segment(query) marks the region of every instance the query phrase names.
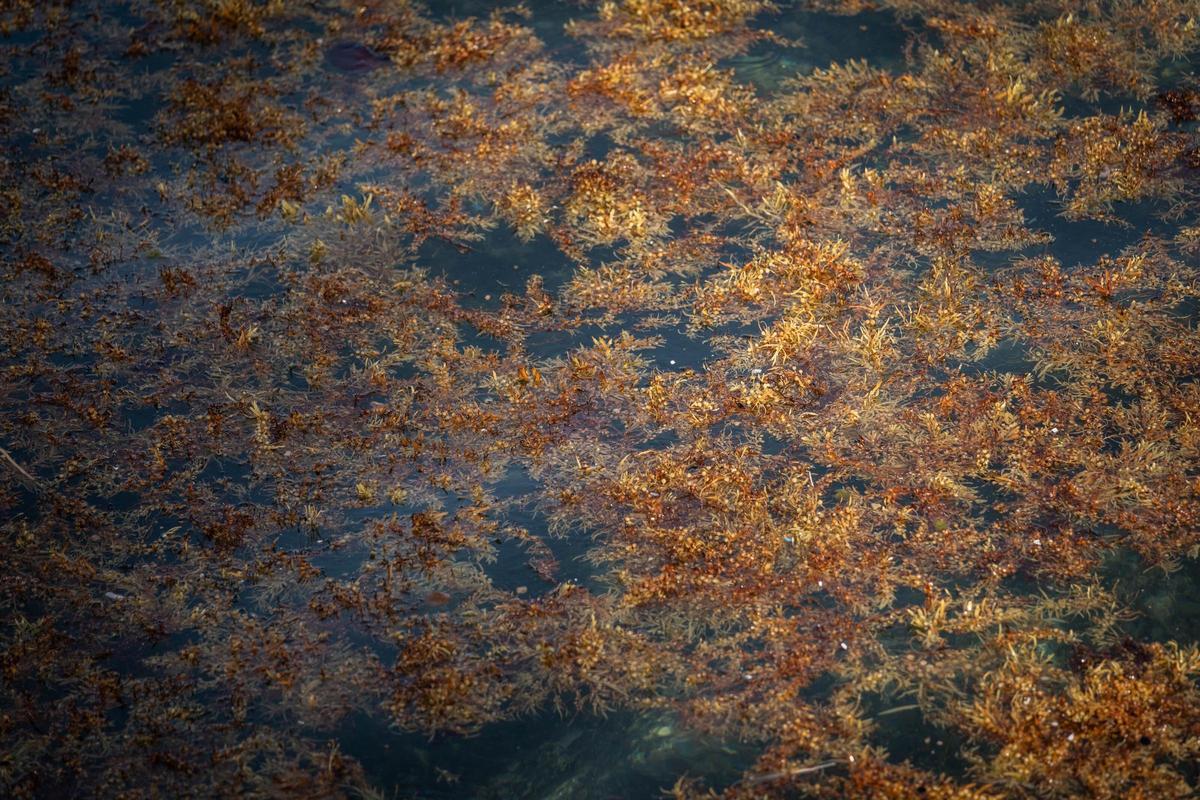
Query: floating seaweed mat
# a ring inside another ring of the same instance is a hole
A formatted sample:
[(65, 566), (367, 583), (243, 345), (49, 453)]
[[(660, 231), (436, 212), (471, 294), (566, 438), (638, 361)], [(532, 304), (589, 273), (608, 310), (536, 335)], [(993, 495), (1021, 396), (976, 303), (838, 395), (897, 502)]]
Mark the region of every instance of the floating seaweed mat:
[[(1041, 4), (803, 3), (800, 15), (759, 0), (617, 2), (428, 10), (416, 3), (90, 2), (5, 5), (0, 78), (0, 509), (0, 792), (5, 796), (222, 795), (520, 797), (1188, 797), (1197, 791), (1200, 504), (1197, 168), (1196, 2)], [(805, 35), (861, 47), (829, 60)]]

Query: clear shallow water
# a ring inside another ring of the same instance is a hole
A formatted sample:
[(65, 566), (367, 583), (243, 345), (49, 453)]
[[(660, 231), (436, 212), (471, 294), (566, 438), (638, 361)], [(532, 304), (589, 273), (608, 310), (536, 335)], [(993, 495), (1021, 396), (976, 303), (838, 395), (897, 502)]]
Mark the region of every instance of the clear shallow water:
[[(1167, 118), (1153, 86), (1133, 93), (1088, 61), (1077, 76), (1053, 72), (1054, 20), (932, 7), (911, 15), (693, 3), (639, 16), (638, 7), (538, 3), (488, 20), (492, 4), (432, 4), (423, 15), (392, 5), (102, 4), (7, 10), (1, 124), (7, 147), (2, 233), (5, 299), (4, 541), (4, 789), (13, 795), (194, 793), (438, 797), (651, 797), (674, 786), (681, 796), (988, 796), (1154, 793), (1181, 796), (1197, 784), (1186, 732), (1196, 720), (1196, 454), (1191, 427), (1195, 288), (1195, 198), (1186, 190), (1195, 124)], [(1014, 768), (1022, 753), (1045, 754), (1063, 725), (1105, 763), (1100, 789), (1069, 745), (1041, 771)], [(1179, 702), (1146, 708), (1095, 690), (1126, 676), (1124, 699), (1166, 685)], [(1138, 67), (1163, 87), (1191, 85), (1165, 50)], [(1036, 177), (1006, 180), (1001, 155), (1022, 146)], [(1127, 731), (1109, 732), (1096, 717), (1120, 703)], [(1154, 118), (1149, 133), (1118, 110), (1134, 103)], [(1004, 51), (1015, 60), (1001, 78), (981, 67)], [(1062, 218), (1071, 199), (1089, 213)]]

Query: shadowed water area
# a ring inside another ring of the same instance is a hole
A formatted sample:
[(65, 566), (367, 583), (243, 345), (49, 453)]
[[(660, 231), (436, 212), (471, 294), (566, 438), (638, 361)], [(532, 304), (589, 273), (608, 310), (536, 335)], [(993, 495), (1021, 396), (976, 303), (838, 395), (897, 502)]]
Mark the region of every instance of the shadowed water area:
[(925, 0), (632, 0), (523, 3), (7, 0), (0, 14), (0, 797), (625, 798), (1186, 798), (1200, 789), (1200, 261), (1199, 1), (954, 3)]

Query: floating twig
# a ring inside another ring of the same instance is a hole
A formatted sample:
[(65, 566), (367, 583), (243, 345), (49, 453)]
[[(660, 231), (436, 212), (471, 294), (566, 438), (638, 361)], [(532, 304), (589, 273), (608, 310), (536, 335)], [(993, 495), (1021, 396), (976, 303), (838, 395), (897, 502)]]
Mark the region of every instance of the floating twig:
[(822, 771), (842, 762), (839, 760), (831, 760), (814, 765), (781, 770), (747, 779), (743, 783), (750, 786), (783, 778), (795, 777)]
[(23, 483), (25, 483), (37, 492), (41, 492), (42, 488), (40, 482), (17, 462), (6, 449), (0, 446), (0, 455), (9, 466), (18, 473), (21, 478)]

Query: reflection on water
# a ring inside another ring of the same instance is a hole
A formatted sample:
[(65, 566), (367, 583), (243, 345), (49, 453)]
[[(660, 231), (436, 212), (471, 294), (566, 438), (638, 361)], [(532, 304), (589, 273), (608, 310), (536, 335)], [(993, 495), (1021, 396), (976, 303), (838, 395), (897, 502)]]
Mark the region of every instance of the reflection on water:
[(1200, 341), (1195, 334), (1200, 88), (1187, 60), (1198, 52), (1195, 2), (1057, 4), (744, 0), (479, 3), (86, 0), (0, 7), (1, 472), (0, 791), (4, 796), (623, 797), (1185, 797), (1200, 787), (1197, 560), (1200, 555)]

